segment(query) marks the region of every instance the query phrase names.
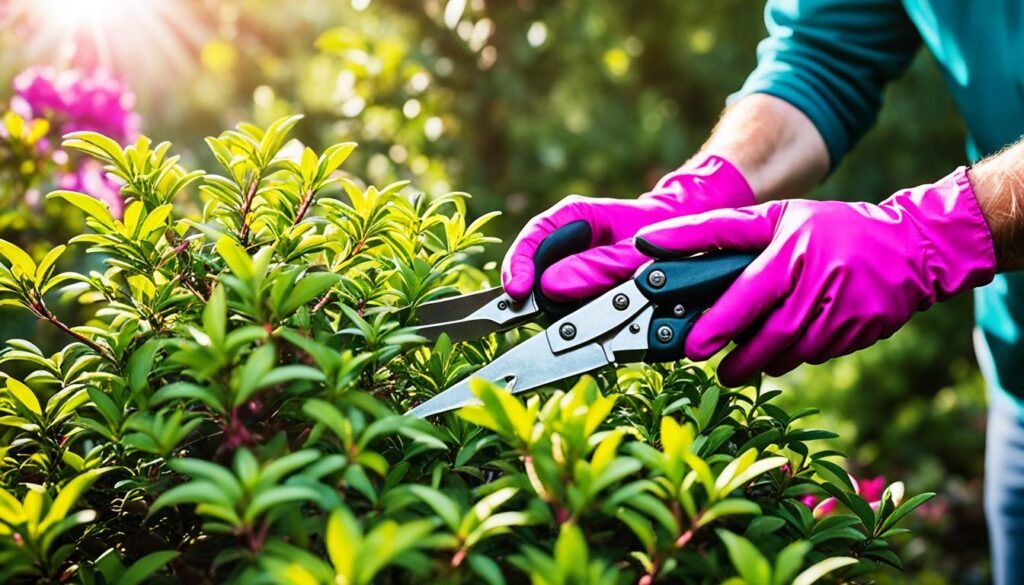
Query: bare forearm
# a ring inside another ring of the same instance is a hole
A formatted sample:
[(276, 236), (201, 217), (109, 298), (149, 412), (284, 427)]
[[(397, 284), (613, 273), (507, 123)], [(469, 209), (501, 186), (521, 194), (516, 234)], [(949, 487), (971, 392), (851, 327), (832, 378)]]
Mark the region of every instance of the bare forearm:
[(702, 153), (721, 156), (737, 167), (747, 180), (759, 201), (774, 199), (802, 197), (826, 176), (829, 166), (829, 156), (823, 139), (810, 120), (799, 110), (781, 99), (762, 94), (755, 94), (746, 97), (727, 109), (708, 140), (702, 148)]
[(972, 187), (992, 234), (998, 270), (1009, 271), (1024, 269), (1024, 139), (987, 158), (971, 168), (968, 174)]

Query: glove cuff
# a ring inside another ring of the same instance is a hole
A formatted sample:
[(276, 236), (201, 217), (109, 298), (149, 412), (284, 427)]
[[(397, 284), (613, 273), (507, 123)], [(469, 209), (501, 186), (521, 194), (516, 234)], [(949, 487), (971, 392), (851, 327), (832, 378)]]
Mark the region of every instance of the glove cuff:
[(679, 201), (685, 200), (696, 207), (706, 211), (723, 208), (734, 208), (750, 206), (758, 203), (748, 182), (734, 165), (721, 156), (701, 153), (687, 162), (684, 166), (662, 178), (657, 184), (651, 196), (659, 198), (671, 197)]
[[(936, 183), (898, 192), (882, 203), (915, 227), (921, 236), (924, 276), (934, 290), (932, 301), (942, 301), (956, 294), (990, 282), (996, 272), (996, 260), (992, 236), (967, 175), (967, 167), (961, 167)], [(907, 244), (912, 246), (917, 243), (909, 240)]]

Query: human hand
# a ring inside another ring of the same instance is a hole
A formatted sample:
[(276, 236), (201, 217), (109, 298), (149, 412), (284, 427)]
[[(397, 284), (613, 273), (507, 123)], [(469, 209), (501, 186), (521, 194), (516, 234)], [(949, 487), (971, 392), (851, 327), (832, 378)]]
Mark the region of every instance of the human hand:
[(991, 236), (963, 167), (937, 183), (901, 191), (880, 204), (821, 201), (778, 201), (746, 208), (722, 210), (672, 219), (640, 230), (635, 241), (640, 252), (659, 257), (685, 255), (719, 249), (764, 250), (717, 302), (695, 323), (686, 341), (686, 356), (706, 360), (734, 339), (738, 346), (723, 359), (717, 374), (724, 385), (738, 385), (759, 371), (778, 376), (803, 363), (815, 364), (861, 349), (890, 336), (917, 312), (957, 293), (990, 281), (996, 268)]
[(548, 268), (540, 278), (542, 293), (553, 301), (566, 301), (590, 298), (628, 279), (637, 268), (650, 259), (635, 249), (632, 236), (641, 228), (671, 218), (726, 207), (735, 207), (755, 204), (752, 191), (740, 173), (728, 161), (716, 156), (707, 156), (663, 178), (652, 191), (632, 200), (570, 196), (530, 221), (513, 243), (503, 263), (502, 282), (507, 293), (515, 299), (525, 299), (535, 287), (534, 254), (547, 236), (567, 224), (582, 220), (589, 227), (590, 245), (584, 252), (566, 258)]

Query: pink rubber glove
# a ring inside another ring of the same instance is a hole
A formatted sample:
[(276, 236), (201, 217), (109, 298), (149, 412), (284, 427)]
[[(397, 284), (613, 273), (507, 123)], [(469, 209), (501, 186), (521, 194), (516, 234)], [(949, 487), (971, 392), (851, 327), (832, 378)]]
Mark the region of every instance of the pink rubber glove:
[(624, 281), (649, 258), (638, 252), (633, 244), (633, 237), (640, 228), (674, 217), (728, 207), (739, 207), (756, 203), (750, 187), (737, 169), (726, 160), (716, 156), (706, 156), (663, 178), (652, 191), (632, 200), (570, 196), (530, 221), (513, 243), (503, 263), (502, 282), (507, 293), (515, 299), (528, 297), (535, 283), (534, 255), (543, 240), (558, 228), (578, 220), (587, 220), (591, 229), (590, 249), (552, 265), (542, 276), (541, 285), (543, 294), (554, 301), (568, 301), (593, 297)]
[(760, 370), (778, 376), (805, 362), (816, 364), (866, 347), (891, 335), (916, 313), (955, 294), (991, 281), (997, 266), (990, 232), (963, 167), (935, 184), (900, 191), (881, 204), (804, 201), (781, 201), (745, 208), (677, 218), (638, 231), (636, 244), (641, 251), (657, 256), (687, 254), (718, 249), (765, 250), (714, 305), (695, 324), (686, 341), (686, 355), (701, 361), (720, 351), (730, 340), (737, 340), (737, 348), (724, 358), (718, 372), (722, 384), (738, 385)]

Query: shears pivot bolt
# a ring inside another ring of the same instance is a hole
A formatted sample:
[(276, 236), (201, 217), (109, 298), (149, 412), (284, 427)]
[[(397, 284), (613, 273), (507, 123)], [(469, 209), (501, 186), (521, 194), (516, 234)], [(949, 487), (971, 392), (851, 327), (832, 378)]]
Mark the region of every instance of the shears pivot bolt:
[(620, 310), (624, 310), (628, 308), (630, 303), (628, 296), (621, 293), (614, 296), (612, 303), (615, 309)]
[(684, 317), (685, 313), (685, 309), (682, 304), (678, 304), (673, 307), (673, 315), (678, 318)]
[(660, 270), (653, 270), (648, 276), (648, 282), (652, 287), (657, 288), (663, 287), (666, 281), (666, 276), (664, 272)]
[(639, 333), (641, 328), (639, 324), (635, 323), (634, 323), (629, 326), (629, 331), (634, 334)]
[(663, 343), (669, 343), (673, 339), (674, 335), (672, 328), (666, 325), (661, 325), (656, 331), (656, 336), (658, 340)]
[(504, 310), (508, 309), (509, 305), (507, 301), (503, 300), (502, 300), (497, 304), (498, 309), (503, 311)]
[(566, 340), (572, 340), (576, 335), (577, 331), (575, 326), (571, 323), (565, 323), (560, 327), (559, 332), (561, 337)]

